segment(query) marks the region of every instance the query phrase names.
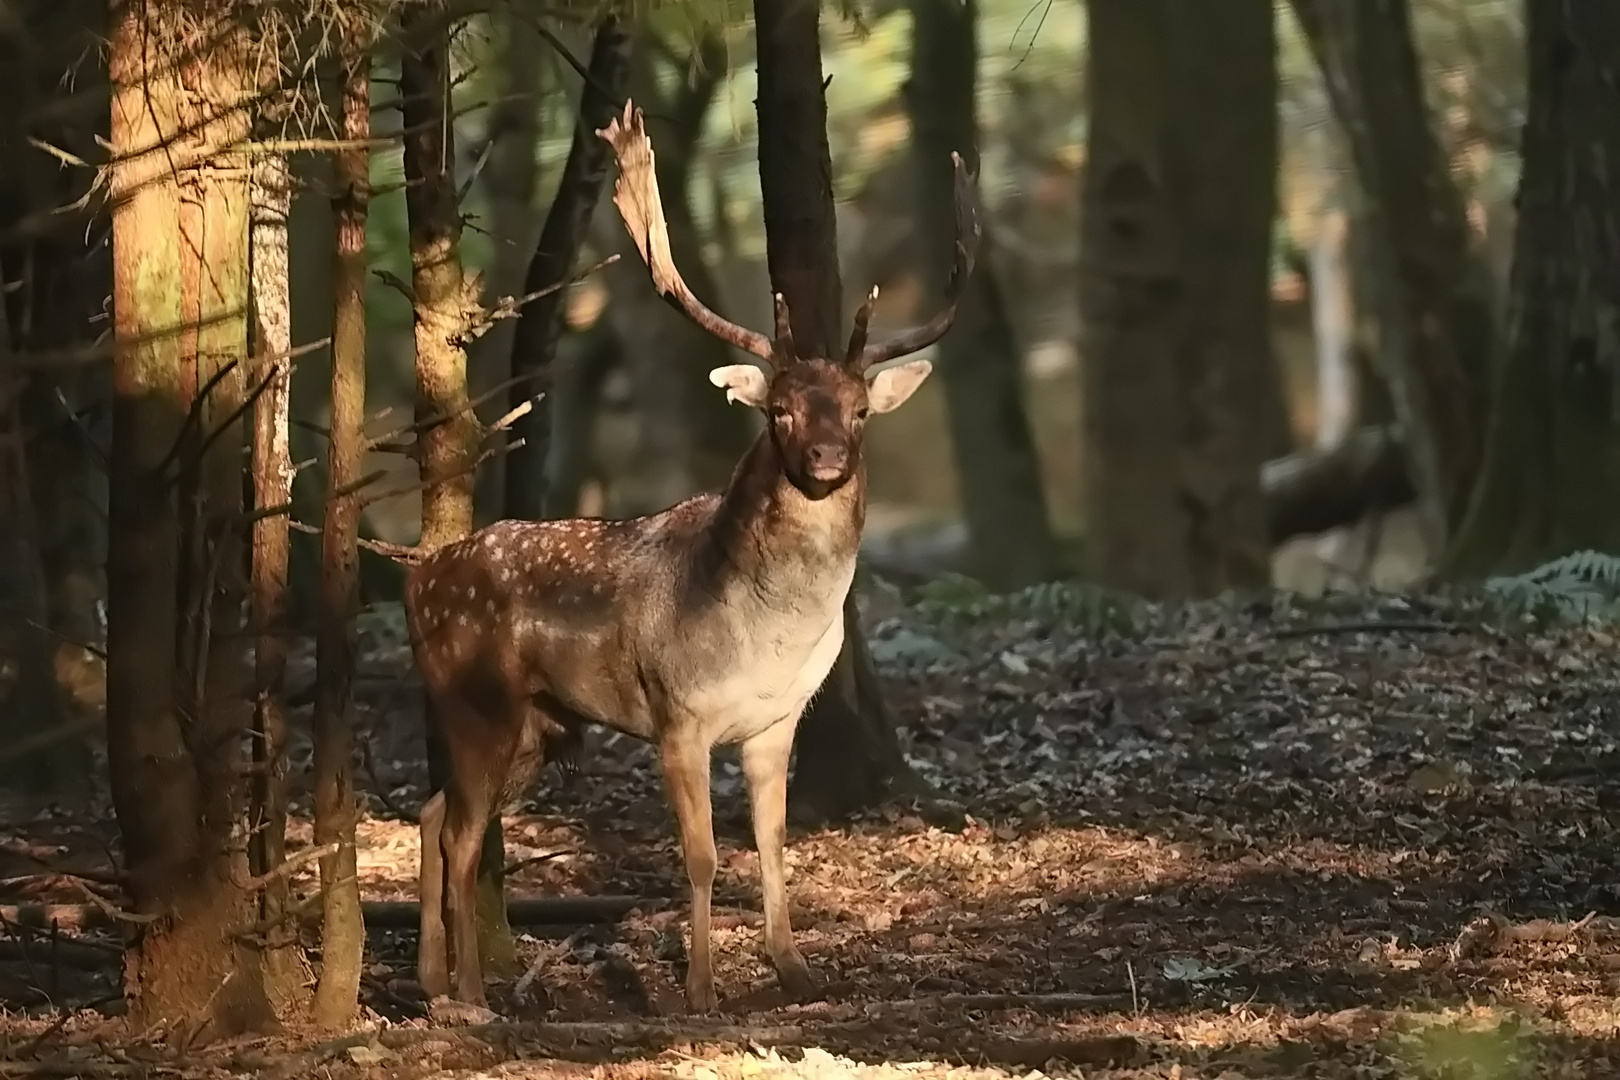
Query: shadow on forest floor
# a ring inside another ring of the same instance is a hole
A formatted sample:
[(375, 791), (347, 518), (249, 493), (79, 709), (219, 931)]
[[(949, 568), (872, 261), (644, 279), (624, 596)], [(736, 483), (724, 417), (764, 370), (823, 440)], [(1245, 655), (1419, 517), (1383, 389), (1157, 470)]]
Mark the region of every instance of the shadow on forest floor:
[[(1020, 1075), (1062, 1059), (1094, 1076), (1462, 1076), (1597, 1075), (1620, 1058), (1620, 920), (1620, 843), (1620, 681), (1613, 640), (1590, 630), (1510, 638), (1482, 631), (1344, 630), (1349, 619), (1436, 619), (1405, 608), (1344, 613), (1318, 624), (1278, 603), (1179, 612), (1140, 640), (1098, 646), (1057, 626), (1009, 623), (953, 634), (900, 620), (874, 629), (908, 752), (924, 773), (970, 808), (966, 830), (946, 833), (899, 809), (841, 829), (795, 834), (789, 847), (796, 928), (828, 999), (806, 1007), (785, 1007), (758, 952), (757, 872), (739, 771), (717, 763), (715, 809), (722, 844), (715, 961), (726, 1016), (701, 1022), (680, 1017), (684, 878), (649, 750), (593, 731), (582, 775), (563, 787), (548, 769), (524, 813), (507, 818), (508, 861), (547, 856), (511, 876), (512, 895), (632, 893), (646, 903), (621, 923), (545, 929), (521, 942), (540, 975), (526, 995), (492, 985), (492, 1001), (513, 1021), (564, 1024), (503, 1033), (499, 1046), (416, 1034), (329, 1062), (335, 1073), (408, 1055), (412, 1066), (483, 1068), (514, 1053), (618, 1062), (609, 1073), (704, 1076), (839, 1071), (854, 1065), (771, 1046), (810, 1046), (865, 1062), (920, 1062), (907, 1075), (984, 1065)], [(372, 717), (373, 750), (389, 802), (414, 811), (426, 788), (415, 694), (393, 694)], [(418, 848), (414, 826), (378, 811), (361, 826), (361, 876), (368, 899), (413, 899)], [(420, 1012), (411, 975), (414, 934), (374, 933), (366, 1003), (402, 1024)], [(111, 823), (53, 819), (6, 822), (5, 836), (102, 865)], [(2, 956), (0, 995), (38, 1006), (24, 957)], [(366, 663), (397, 685), (403, 653), (379, 644)], [(572, 1071), (553, 1061), (509, 1066), (503, 1076)], [(19, 1034), (51, 1022), (38, 1008), (10, 1022)]]

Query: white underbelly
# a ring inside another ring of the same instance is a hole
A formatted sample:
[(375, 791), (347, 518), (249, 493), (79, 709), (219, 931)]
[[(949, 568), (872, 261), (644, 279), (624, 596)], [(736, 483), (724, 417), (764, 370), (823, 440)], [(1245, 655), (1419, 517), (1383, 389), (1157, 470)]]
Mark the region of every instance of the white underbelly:
[(783, 720), (795, 718), (826, 680), (843, 646), (844, 628), (840, 609), (824, 633), (808, 648), (778, 650), (770, 646), (743, 650), (736, 667), (719, 681), (694, 695), (687, 705), (710, 732), (712, 744), (729, 744), (743, 741)]

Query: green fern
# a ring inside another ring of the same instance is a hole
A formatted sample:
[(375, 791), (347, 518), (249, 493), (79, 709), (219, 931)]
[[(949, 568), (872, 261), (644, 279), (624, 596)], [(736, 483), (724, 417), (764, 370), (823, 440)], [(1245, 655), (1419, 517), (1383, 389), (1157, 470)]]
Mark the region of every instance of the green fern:
[(1620, 557), (1591, 550), (1583, 550), (1558, 558), (1519, 575), (1493, 577), (1484, 582), (1483, 589), (1488, 600), (1506, 613), (1546, 622), (1567, 623), (1620, 621)]
[(1130, 634), (1138, 625), (1138, 605), (1132, 597), (1093, 585), (1068, 582), (1045, 582), (1010, 594), (992, 593), (979, 581), (963, 575), (947, 574), (928, 582), (918, 590), (917, 609), (925, 617), (942, 623), (1024, 619), (1043, 619), (1073, 627), (1092, 637)]

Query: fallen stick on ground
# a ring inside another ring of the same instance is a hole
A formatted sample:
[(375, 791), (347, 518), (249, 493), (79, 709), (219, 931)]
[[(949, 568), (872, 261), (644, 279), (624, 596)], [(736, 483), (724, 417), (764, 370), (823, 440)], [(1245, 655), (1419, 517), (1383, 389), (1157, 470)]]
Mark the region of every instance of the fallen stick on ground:
[(1512, 944), (1553, 944), (1573, 941), (1585, 935), (1620, 932), (1620, 920), (1598, 916), (1595, 911), (1574, 922), (1539, 919), (1515, 924), (1498, 914), (1484, 914), (1470, 921), (1462, 930), (1450, 949), (1454, 961), (1491, 953)]
[[(513, 925), (535, 925), (616, 922), (634, 909), (653, 910), (666, 906), (668, 901), (624, 895), (517, 898), (507, 900), (508, 918)], [(120, 920), (109, 910), (94, 904), (62, 903), (20, 903), (0, 905), (0, 919), (19, 926), (48, 930), (54, 924), (63, 930), (107, 929), (118, 928)], [(418, 927), (420, 919), (420, 905), (414, 901), (364, 901), (361, 906), (367, 929), (403, 929)], [(311, 908), (306, 921), (317, 923), (321, 912)]]
[[(350, 1035), (280, 1056), (251, 1051), (232, 1056), (227, 1068), (254, 1071), (264, 1080), (293, 1080), (361, 1047), (398, 1052), (436, 1042), (464, 1046), (479, 1044), (512, 1056), (520, 1047), (525, 1057), (596, 1063), (632, 1050), (656, 1053), (681, 1045), (731, 1046), (739, 1049), (817, 1046), (835, 1050), (842, 1042), (859, 1046), (858, 1036), (875, 1034), (870, 1021), (794, 1024), (741, 1024), (687, 1017), (614, 1022), (557, 1022), (495, 1023), (461, 1027), (396, 1028)], [(969, 1033), (952, 1051), (966, 1057), (1035, 1067), (1057, 1057), (1078, 1064), (1117, 1064), (1129, 1060), (1137, 1051), (1138, 1041), (1130, 1035), (1064, 1038), (994, 1038), (977, 1045)], [(934, 1030), (932, 1036), (950, 1038), (950, 1032)]]

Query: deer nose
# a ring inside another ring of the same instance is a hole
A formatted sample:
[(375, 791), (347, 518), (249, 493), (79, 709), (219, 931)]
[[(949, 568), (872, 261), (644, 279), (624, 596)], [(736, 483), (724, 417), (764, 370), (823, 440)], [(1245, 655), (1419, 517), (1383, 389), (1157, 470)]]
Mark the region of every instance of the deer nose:
[(847, 465), (848, 453), (846, 446), (838, 443), (823, 442), (811, 444), (807, 449), (807, 459), (811, 475), (818, 479), (833, 479), (842, 474)]

